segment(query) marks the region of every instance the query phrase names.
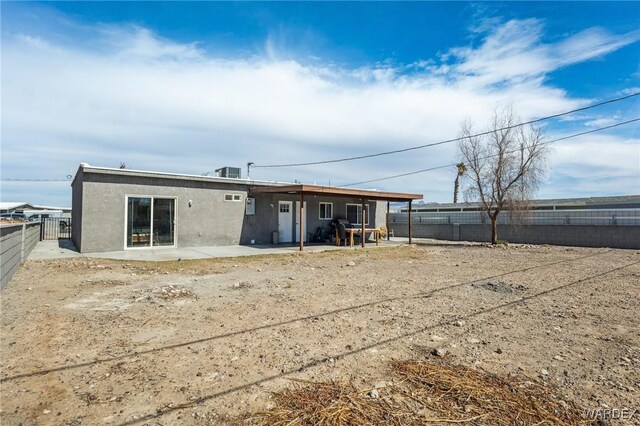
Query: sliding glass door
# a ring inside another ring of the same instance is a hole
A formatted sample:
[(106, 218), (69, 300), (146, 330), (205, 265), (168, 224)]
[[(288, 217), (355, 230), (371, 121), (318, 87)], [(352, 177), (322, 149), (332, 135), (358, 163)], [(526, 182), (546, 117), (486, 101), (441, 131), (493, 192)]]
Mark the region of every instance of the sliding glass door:
[(153, 246), (172, 246), (174, 245), (175, 199), (159, 199), (155, 198), (153, 201)]
[(151, 210), (152, 198), (130, 197), (127, 204), (127, 247), (146, 247), (150, 246), (151, 240)]
[(126, 247), (131, 248), (142, 247), (171, 246), (175, 246), (175, 199), (148, 197), (133, 197), (127, 197), (126, 238)]

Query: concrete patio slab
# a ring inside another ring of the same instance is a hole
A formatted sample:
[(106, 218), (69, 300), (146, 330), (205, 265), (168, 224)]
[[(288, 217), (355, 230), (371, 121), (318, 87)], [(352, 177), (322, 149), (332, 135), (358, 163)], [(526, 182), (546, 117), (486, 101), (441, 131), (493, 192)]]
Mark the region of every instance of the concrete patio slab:
[[(267, 246), (256, 245), (248, 246), (208, 246), (202, 247), (178, 248), (137, 249), (95, 253), (79, 253), (70, 240), (48, 241), (39, 241), (29, 256), (27, 260), (41, 260), (67, 258), (101, 258), (121, 260), (164, 261), (183, 259), (197, 259), (250, 256), (272, 254), (300, 253), (298, 246), (285, 245), (275, 246), (271, 245)], [(361, 246), (348, 247), (325, 244), (306, 245), (303, 252), (321, 252), (331, 250), (358, 250)], [(373, 243), (367, 244), (367, 248), (397, 246), (405, 243), (401, 237), (392, 241), (382, 241), (378, 247)]]

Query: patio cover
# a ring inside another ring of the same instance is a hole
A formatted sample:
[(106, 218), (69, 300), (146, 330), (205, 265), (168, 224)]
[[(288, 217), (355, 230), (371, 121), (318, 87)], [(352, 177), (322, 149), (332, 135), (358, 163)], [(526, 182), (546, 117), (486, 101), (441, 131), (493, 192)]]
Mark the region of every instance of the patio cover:
[[(337, 197), (359, 198), (363, 206), (362, 210), (363, 220), (361, 220), (362, 226), (362, 235), (361, 242), (363, 248), (364, 246), (365, 224), (364, 216), (365, 214), (364, 203), (369, 200), (382, 201), (387, 201), (387, 229), (389, 229), (388, 221), (389, 207), (389, 202), (408, 202), (409, 207), (408, 220), (409, 245), (412, 241), (411, 206), (413, 200), (422, 199), (425, 197), (421, 194), (389, 192), (336, 187), (305, 184), (292, 184), (288, 185), (268, 186), (255, 186), (250, 189), (251, 195), (258, 194), (272, 193), (289, 194), (299, 194), (300, 198), (300, 218), (304, 217), (304, 195), (317, 195)], [(303, 229), (303, 222), (301, 219), (300, 224), (300, 239), (299, 246), (301, 252), (304, 246)]]

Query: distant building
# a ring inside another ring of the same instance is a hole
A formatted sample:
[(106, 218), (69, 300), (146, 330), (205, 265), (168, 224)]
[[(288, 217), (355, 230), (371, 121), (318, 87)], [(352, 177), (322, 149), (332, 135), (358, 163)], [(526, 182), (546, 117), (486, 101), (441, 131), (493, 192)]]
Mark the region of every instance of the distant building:
[(51, 216), (56, 217), (64, 217), (66, 218), (71, 217), (71, 207), (59, 207), (39, 205), (23, 202), (0, 202), (0, 213), (20, 213), (24, 214), (28, 217), (33, 216), (47, 217)]
[[(593, 209), (610, 209), (633, 208), (640, 208), (640, 195), (630, 195), (626, 196), (589, 197), (581, 198), (549, 199), (532, 200), (532, 210), (570, 210)], [(456, 204), (450, 203), (423, 203), (417, 202), (412, 207), (412, 212), (463, 212), (482, 211), (481, 204), (476, 202), (472, 203), (460, 203)], [(407, 207), (402, 207), (397, 210), (400, 212), (407, 212)]]

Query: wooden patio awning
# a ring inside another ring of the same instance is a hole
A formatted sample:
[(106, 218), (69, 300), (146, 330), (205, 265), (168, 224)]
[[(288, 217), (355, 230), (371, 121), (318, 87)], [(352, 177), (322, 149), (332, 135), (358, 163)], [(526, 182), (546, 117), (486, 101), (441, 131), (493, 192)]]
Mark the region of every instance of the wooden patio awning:
[(337, 197), (347, 197), (371, 200), (399, 202), (405, 202), (425, 198), (422, 194), (391, 192), (345, 188), (305, 184), (290, 184), (292, 185), (270, 186), (256, 186), (251, 188), (250, 194), (273, 193), (332, 196)]
[[(408, 225), (409, 243), (412, 244), (412, 233), (411, 204), (413, 200), (425, 198), (422, 194), (418, 194), (356, 189), (305, 184), (291, 184), (289, 185), (259, 186), (251, 187), (250, 192), (251, 195), (272, 193), (270, 194), (298, 194), (300, 197), (299, 210), (300, 208), (299, 217), (304, 217), (304, 195), (318, 195), (336, 197), (346, 197), (359, 199), (362, 203), (362, 210), (361, 230), (362, 234), (361, 243), (363, 248), (365, 243), (365, 210), (364, 206), (365, 200), (387, 201), (387, 230), (389, 227), (388, 221), (389, 213), (389, 202), (409, 202), (409, 221)], [(300, 237), (299, 246), (301, 252), (304, 246), (303, 227), (303, 220), (300, 220)]]

